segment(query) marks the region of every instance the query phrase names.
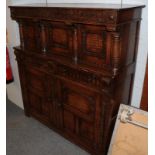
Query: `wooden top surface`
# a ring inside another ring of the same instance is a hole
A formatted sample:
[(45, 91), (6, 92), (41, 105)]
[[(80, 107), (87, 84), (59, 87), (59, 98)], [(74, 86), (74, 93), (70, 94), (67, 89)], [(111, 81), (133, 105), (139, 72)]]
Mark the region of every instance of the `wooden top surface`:
[(58, 8), (78, 8), (83, 9), (81, 8), (86, 9), (114, 9), (118, 10), (127, 9), (138, 8), (142, 8), (146, 6), (142, 5), (135, 5), (121, 4), (123, 5), (119, 4), (112, 4), (96, 3), (47, 3), (49, 4), (43, 3), (35, 3), (37, 4), (33, 3), (35, 4), (28, 4), (20, 5), (8, 6), (11, 7), (29, 7), (33, 8), (37, 7)]

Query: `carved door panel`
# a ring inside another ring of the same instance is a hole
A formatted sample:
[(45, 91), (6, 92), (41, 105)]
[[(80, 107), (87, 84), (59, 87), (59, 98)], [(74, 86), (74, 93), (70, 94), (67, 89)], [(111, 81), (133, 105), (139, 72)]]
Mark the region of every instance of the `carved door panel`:
[(48, 79), (46, 74), (37, 68), (38, 67), (32, 64), (26, 64), (25, 67), (25, 72), (27, 87), (27, 95), (29, 107), (30, 114), (37, 118), (47, 122), (51, 121), (50, 120), (50, 105), (51, 100), (49, 99), (49, 95), (47, 90), (49, 90), (48, 87), (48, 83), (47, 81)]
[(107, 40), (107, 34), (104, 27), (98, 26), (82, 25), (80, 31), (81, 29), (79, 36), (78, 36), (79, 38), (80, 50), (79, 56), (83, 63), (85, 63), (92, 66), (103, 67), (101, 66), (105, 64), (107, 57), (107, 44), (106, 46)]
[(59, 55), (65, 56), (68, 57), (72, 57), (73, 53), (73, 30), (71, 25), (68, 25), (64, 23), (60, 22), (51, 22), (49, 23), (48, 24), (48, 46), (47, 44), (49, 51), (49, 53), (53, 53)]
[(24, 47), (24, 49), (31, 51), (35, 51), (37, 48), (38, 52), (41, 48), (41, 43), (40, 28), (39, 23), (35, 22), (25, 22), (27, 23), (22, 23), (21, 30), (22, 28), (21, 35), (21, 41)]
[(93, 147), (99, 143), (99, 129), (99, 123), (99, 119), (98, 119), (100, 114), (98, 113), (97, 112), (100, 105), (100, 95), (95, 92), (84, 87), (78, 85), (78, 84), (65, 81), (59, 81), (59, 91), (58, 98), (61, 99), (57, 102), (59, 102), (59, 106), (61, 110), (61, 128), (68, 134), (78, 139), (83, 141), (86, 145)]

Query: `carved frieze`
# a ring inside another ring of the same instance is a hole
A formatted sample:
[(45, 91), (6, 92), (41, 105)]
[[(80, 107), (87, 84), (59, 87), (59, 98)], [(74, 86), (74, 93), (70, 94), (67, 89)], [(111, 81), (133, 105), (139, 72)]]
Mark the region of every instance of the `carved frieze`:
[(111, 78), (109, 77), (104, 77), (91, 72), (87, 72), (86, 70), (75, 69), (65, 65), (56, 63), (49, 63), (49, 69), (52, 73), (52, 74), (61, 76), (74, 81), (84, 83), (82, 84), (86, 84), (93, 87), (101, 89), (107, 89), (107, 92), (109, 88), (110, 89), (111, 82)]
[[(90, 11), (89, 9), (84, 9), (76, 8), (78, 9), (55, 8), (32, 8), (34, 7), (28, 8), (19, 8), (21, 7), (15, 9), (17, 10), (15, 12), (13, 7), (11, 10), (11, 17), (14, 19), (22, 18), (26, 18), (37, 19), (37, 18), (54, 20), (59, 21), (70, 21), (72, 18), (72, 21), (75, 21), (81, 23), (86, 23), (105, 24), (116, 24), (117, 16), (117, 12), (112, 10), (100, 10), (94, 9)], [(38, 11), (36, 10), (38, 9)]]

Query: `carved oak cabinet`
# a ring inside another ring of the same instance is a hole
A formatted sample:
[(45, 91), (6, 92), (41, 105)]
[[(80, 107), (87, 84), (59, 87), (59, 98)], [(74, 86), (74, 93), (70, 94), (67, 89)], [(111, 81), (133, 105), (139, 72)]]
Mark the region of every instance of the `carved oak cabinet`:
[(112, 132), (118, 108), (121, 102), (125, 104), (130, 104), (130, 98), (132, 90), (132, 85), (135, 68), (138, 40), (139, 29), (141, 18), (141, 13), (143, 6), (121, 5), (87, 4), (33, 4), (31, 5), (10, 6), (12, 19), (17, 21), (19, 25), (20, 39), (20, 46), (14, 48), (18, 66), (22, 90), (25, 113), (28, 116), (32, 116), (57, 132), (86, 150), (93, 155), (106, 155)]

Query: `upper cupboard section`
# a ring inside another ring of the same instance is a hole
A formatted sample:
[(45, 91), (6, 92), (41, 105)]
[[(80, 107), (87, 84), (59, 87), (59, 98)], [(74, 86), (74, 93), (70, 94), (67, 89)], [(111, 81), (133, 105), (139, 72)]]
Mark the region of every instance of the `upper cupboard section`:
[(41, 47), (41, 39), (40, 28), (39, 23), (35, 22), (19, 22), (19, 30), (20, 34), (21, 48), (24, 50), (28, 50), (33, 51), (37, 49), (38, 51)]
[(97, 26), (85, 24), (79, 24), (63, 22), (43, 21), (38, 22), (34, 22), (30, 21), (32, 22), (19, 22), (20, 35), (21, 43), (21, 48), (26, 51), (29, 52), (36, 52), (45, 54), (49, 55), (53, 55), (62, 56), (69, 59), (73, 60), (75, 62), (80, 61), (88, 64), (99, 65), (105, 64), (105, 63), (109, 61), (108, 53), (108, 49), (107, 42), (109, 38), (109, 35), (104, 26)]
[[(116, 74), (117, 70), (126, 64), (129, 64), (133, 61), (135, 61), (136, 41), (141, 18), (141, 8), (145, 6), (117, 5), (97, 5), (97, 8), (94, 7), (94, 3), (90, 8), (87, 6), (77, 7), (65, 6), (61, 6), (61, 4), (49, 4), (45, 6), (42, 4), (38, 5), (10, 6), (12, 19), (16, 20), (19, 24), (21, 44), (22, 49), (28, 52), (34, 52), (43, 53), (49, 56), (54, 55), (65, 58), (69, 59), (76, 63), (83, 63), (92, 66), (103, 68), (107, 68), (107, 65), (112, 67), (114, 74)], [(130, 55), (127, 61), (123, 58), (128, 57)]]

